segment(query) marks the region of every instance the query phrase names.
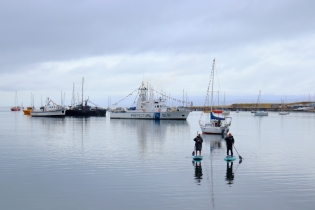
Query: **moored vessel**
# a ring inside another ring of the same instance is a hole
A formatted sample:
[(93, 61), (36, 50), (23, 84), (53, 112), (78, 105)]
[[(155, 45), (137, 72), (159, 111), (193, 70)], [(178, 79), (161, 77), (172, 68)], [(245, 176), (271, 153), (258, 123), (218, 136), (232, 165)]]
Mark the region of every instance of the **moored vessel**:
[(72, 107), (70, 106), (66, 111), (66, 116), (75, 116), (79, 117), (82, 116), (86, 117), (91, 116), (101, 116), (105, 117), (106, 115), (106, 109), (102, 108), (97, 107), (99, 106), (92, 107), (88, 105), (87, 106), (88, 99), (86, 100), (80, 104)]

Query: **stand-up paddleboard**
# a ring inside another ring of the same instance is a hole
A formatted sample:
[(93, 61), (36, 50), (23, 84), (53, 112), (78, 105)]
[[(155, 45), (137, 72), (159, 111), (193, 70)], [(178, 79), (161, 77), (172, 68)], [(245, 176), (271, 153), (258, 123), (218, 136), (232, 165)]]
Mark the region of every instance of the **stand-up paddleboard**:
[(231, 156), (229, 155), (225, 157), (224, 160), (227, 161), (232, 161), (236, 160), (236, 157), (235, 156)]
[(203, 156), (193, 156), (193, 158), (192, 156), (193, 160), (202, 160), (203, 158)]

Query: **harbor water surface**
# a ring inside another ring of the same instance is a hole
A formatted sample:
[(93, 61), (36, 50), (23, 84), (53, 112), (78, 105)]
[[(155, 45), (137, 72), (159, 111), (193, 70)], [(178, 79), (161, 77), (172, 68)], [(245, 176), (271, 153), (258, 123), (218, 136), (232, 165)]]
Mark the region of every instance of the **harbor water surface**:
[[(203, 160), (197, 163), (192, 161), (191, 153), (194, 147), (193, 139), (200, 130), (199, 125), (200, 112), (191, 112), (186, 121), (167, 120), (165, 121), (108, 119), (109, 117), (99, 117), (79, 118), (75, 117), (57, 118), (34, 118), (24, 115), (20, 112), (12, 112), (7, 108), (0, 108), (0, 164), (1, 168), (0, 179), (0, 209), (54, 210), (107, 209), (276, 209), (315, 209), (315, 113), (293, 113), (283, 116), (271, 111), (267, 117), (255, 117), (249, 112), (230, 113), (233, 118), (230, 132), (234, 135), (236, 149), (243, 158), (241, 164), (238, 159), (231, 164), (223, 160), (226, 154), (225, 142), (219, 136), (203, 135)], [(234, 154), (238, 156), (234, 149)]]

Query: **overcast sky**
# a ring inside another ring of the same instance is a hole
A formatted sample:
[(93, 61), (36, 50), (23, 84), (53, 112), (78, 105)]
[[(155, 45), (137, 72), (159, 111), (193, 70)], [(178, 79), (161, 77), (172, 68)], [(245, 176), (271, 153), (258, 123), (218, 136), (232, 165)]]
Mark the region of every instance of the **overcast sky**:
[[(297, 0), (257, 1), (243, 0), (197, 1), (186, 0), (174, 1), (118, 1), (46, 0), (18, 1), (1, 1), (0, 14), (0, 106), (9, 106), (14, 105), (15, 90), (18, 92), (19, 102), (29, 106), (31, 92), (34, 93), (36, 106), (40, 105), (41, 98), (49, 97), (59, 103), (61, 99), (61, 91), (65, 92), (67, 104), (71, 102), (73, 82), (77, 93), (81, 88), (81, 81), (84, 76), (84, 95), (101, 106), (107, 106), (110, 95), (113, 104), (137, 88), (143, 80), (152, 84), (156, 90), (162, 90), (181, 100), (183, 88), (194, 104), (202, 104), (206, 93), (213, 59), (215, 58), (218, 78), (215, 89), (220, 90), (221, 98), (225, 91), (227, 103), (245, 100), (255, 103), (260, 89), (262, 93), (262, 101), (274, 100), (279, 101), (287, 95), (289, 100), (314, 98), (315, 66), (315, 1)], [(131, 105), (134, 96), (120, 105)]]

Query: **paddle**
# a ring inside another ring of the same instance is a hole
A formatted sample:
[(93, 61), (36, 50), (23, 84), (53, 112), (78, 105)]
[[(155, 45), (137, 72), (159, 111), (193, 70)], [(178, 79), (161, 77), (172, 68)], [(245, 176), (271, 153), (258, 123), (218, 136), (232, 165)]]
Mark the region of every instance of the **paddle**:
[(236, 149), (236, 148), (233, 143), (233, 146), (239, 156), (239, 159), (242, 160), (242, 157), (241, 157)]

